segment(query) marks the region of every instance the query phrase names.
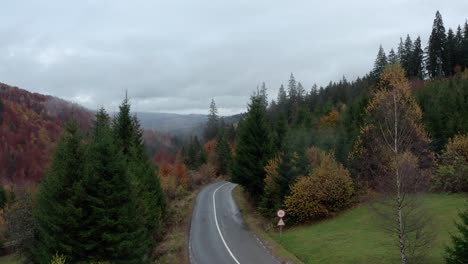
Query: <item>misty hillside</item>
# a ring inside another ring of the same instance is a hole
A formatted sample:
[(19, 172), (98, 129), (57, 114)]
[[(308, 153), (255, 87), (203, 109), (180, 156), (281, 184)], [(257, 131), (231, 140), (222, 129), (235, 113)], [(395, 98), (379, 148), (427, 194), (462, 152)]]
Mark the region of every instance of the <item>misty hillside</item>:
[[(164, 133), (169, 133), (175, 135), (196, 135), (200, 136), (202, 134), (203, 128), (206, 123), (207, 119), (207, 115), (193, 114), (183, 115), (179, 114), (167, 113), (145, 112), (137, 112), (136, 114), (140, 121), (143, 128), (148, 129), (152, 129), (157, 130)], [(233, 123), (237, 123), (241, 118), (241, 114), (236, 115), (224, 117), (225, 122), (229, 124)]]

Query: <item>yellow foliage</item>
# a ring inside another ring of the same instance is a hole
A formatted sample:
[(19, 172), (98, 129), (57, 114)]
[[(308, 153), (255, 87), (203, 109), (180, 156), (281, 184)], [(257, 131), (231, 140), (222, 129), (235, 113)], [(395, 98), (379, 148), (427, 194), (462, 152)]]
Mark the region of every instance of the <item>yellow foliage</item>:
[(342, 165), (335, 161), (331, 154), (327, 153), (322, 156), (319, 162), (319, 166), (313, 170), (312, 175), (301, 177), (291, 187), (291, 194), (286, 197), (285, 204), (288, 214), (299, 222), (305, 222), (326, 217), (332, 213), (337, 212), (349, 206), (354, 190), (353, 183), (348, 171)]
[(339, 119), (339, 112), (335, 110), (332, 110), (331, 112), (324, 116), (320, 119), (319, 127), (322, 128), (324, 128), (335, 127)]
[(280, 189), (280, 187), (276, 181), (276, 180), (279, 176), (279, 171), (278, 173), (279, 166), (281, 162), (281, 158), (277, 157), (268, 161), (266, 166), (265, 167), (266, 176), (264, 180), (264, 195), (270, 197), (279, 193)]

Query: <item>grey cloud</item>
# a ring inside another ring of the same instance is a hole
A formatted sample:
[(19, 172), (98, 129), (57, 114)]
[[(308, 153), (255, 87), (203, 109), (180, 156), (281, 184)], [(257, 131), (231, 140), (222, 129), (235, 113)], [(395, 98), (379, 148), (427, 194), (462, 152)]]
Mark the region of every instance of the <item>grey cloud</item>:
[(245, 110), (250, 93), (264, 80), (267, 84), (272, 99), (281, 83), (286, 83), (290, 72), (294, 73), (307, 89), (314, 83), (325, 85), (331, 80), (338, 80), (344, 75), (350, 80), (368, 72), (372, 66), (378, 46), (382, 44), (387, 51), (398, 44), (399, 37), (408, 33), (412, 36), (421, 35), (423, 43), (427, 43), (435, 11), (440, 9), (447, 27), (453, 27), (465, 21), (468, 1), (456, 0), (442, 6), (439, 1), (416, 1), (394, 0), (385, 2), (368, 0), (356, 1), (218, 1), (142, 1), (61, 1), (57, 0), (39, 1), (20, 1), (3, 2), (0, 14), (0, 81), (38, 92), (54, 95), (80, 103), (90, 108), (104, 107), (114, 111), (127, 89), (135, 111), (162, 111), (182, 113), (205, 113), (211, 98), (215, 98), (222, 114), (231, 114)]

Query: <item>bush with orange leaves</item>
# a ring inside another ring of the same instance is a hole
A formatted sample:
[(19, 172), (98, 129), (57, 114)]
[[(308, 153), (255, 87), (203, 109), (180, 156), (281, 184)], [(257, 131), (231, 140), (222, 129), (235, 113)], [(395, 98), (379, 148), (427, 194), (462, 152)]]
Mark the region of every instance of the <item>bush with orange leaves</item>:
[(307, 222), (327, 217), (348, 207), (351, 203), (354, 190), (353, 182), (348, 171), (342, 165), (336, 161), (330, 153), (326, 153), (320, 156), (318, 167), (312, 170), (310, 175), (301, 177), (290, 187), (291, 191), (290, 195), (286, 197), (285, 202), (286, 211), (296, 222), (301, 223)]

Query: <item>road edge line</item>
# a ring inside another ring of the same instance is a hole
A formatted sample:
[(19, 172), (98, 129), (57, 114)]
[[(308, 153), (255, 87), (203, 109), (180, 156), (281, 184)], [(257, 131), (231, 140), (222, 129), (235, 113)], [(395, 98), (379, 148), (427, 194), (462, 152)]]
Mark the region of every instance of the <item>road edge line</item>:
[(212, 196), (213, 200), (214, 217), (216, 226), (221, 239), (225, 247), (230, 255), (237, 264), (241, 264), (240, 263), (234, 255), (228, 246), (223, 236), (218, 223), (217, 217), (216, 206), (216, 202), (215, 195), (216, 193), (219, 189), (227, 184), (229, 184), (229, 182), (226, 182), (220, 186), (214, 191)]

